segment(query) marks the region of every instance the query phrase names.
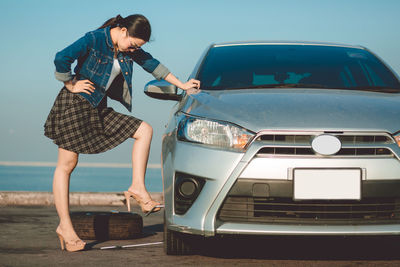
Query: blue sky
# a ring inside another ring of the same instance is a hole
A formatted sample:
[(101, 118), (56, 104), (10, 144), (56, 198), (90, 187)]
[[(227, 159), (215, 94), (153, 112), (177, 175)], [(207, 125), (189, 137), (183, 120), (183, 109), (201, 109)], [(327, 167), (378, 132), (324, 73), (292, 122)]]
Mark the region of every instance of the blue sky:
[[(55, 162), (57, 158), (57, 148), (50, 140), (43, 136), (43, 124), (57, 94), (62, 84), (54, 78), (54, 68), (53, 61), (55, 53), (90, 31), (100, 26), (105, 20), (118, 14), (125, 16), (137, 13), (143, 14), (150, 20), (153, 30), (152, 41), (144, 46), (144, 50), (148, 51), (165, 65), (182, 80), (186, 80), (202, 52), (210, 43), (217, 42), (248, 40), (297, 40), (335, 42), (365, 46), (377, 54), (399, 74), (400, 70), (400, 36), (398, 32), (400, 22), (398, 13), (400, 9), (400, 0), (337, 0), (333, 1), (313, 0), (206, 0), (190, 1), (176, 0), (130, 1), (74, 0), (64, 1), (36, 0), (1, 0), (0, 5), (0, 35), (2, 36), (0, 44), (0, 93), (0, 161), (36, 161)], [(112, 107), (119, 112), (130, 114), (149, 122), (155, 131), (149, 163), (160, 163), (161, 137), (170, 114), (169, 110), (176, 102), (152, 99), (144, 95), (143, 86), (154, 77), (144, 71), (138, 66), (134, 66), (133, 112), (129, 113), (118, 103), (111, 103)], [(81, 162), (130, 163), (132, 140), (129, 140), (120, 146), (106, 153), (95, 155), (80, 155)]]

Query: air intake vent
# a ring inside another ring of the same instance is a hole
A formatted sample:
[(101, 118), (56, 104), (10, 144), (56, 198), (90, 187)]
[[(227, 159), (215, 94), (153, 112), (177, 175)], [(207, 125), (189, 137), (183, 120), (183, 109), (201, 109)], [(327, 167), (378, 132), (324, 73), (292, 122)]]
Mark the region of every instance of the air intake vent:
[(360, 224), (387, 223), (400, 223), (400, 207), (399, 199), (391, 198), (376, 198), (364, 199), (361, 201), (308, 201), (296, 202), (289, 198), (266, 198), (244, 197), (238, 196), (234, 197), (228, 196), (222, 205), (218, 215), (221, 221), (230, 222), (254, 222), (275, 223), (318, 224), (330, 223), (343, 224)]

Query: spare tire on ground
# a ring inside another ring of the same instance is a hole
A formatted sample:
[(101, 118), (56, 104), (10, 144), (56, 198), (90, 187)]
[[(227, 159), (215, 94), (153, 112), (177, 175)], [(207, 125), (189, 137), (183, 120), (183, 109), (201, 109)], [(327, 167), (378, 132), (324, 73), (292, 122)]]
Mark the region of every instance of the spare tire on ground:
[(112, 240), (131, 239), (139, 237), (142, 235), (143, 225), (143, 219), (139, 214), (126, 212), (72, 212), (71, 217), (72, 223), (77, 234), (81, 239), (94, 240)]

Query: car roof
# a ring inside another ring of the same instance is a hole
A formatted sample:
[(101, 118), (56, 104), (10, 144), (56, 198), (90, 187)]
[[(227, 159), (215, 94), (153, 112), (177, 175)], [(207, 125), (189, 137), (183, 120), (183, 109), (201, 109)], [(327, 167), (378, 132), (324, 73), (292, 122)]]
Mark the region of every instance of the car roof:
[(328, 46), (345, 47), (350, 48), (367, 49), (364, 47), (360, 46), (337, 43), (322, 42), (302, 41), (239, 41), (235, 42), (228, 42), (218, 43), (211, 45), (214, 47), (234, 46), (255, 45), (302, 45), (321, 46)]

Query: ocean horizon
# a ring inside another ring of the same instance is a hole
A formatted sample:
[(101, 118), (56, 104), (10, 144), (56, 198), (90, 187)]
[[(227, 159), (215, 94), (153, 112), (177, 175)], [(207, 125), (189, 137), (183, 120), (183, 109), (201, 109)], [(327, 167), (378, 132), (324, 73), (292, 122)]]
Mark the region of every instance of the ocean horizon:
[[(71, 176), (70, 183), (70, 192), (119, 192), (127, 190), (131, 183), (132, 179), (132, 170), (130, 164), (104, 163), (78, 163), (78, 164)], [(52, 192), (53, 175), (56, 163), (50, 162), (12, 162), (0, 161), (0, 191), (25, 191)], [(149, 164), (146, 173), (145, 183), (149, 192), (162, 192), (163, 190), (160, 164)]]
[[(41, 166), (42, 167), (55, 167), (57, 163), (58, 162), (43, 162), (23, 161), (0, 161), (0, 166), (20, 166), (29, 167), (27, 166), (37, 167)], [(78, 167), (98, 167), (119, 168), (131, 168), (131, 163), (109, 163), (87, 162), (78, 162)], [(148, 170), (150, 168), (161, 168), (161, 164), (157, 163), (149, 163), (147, 166)]]

